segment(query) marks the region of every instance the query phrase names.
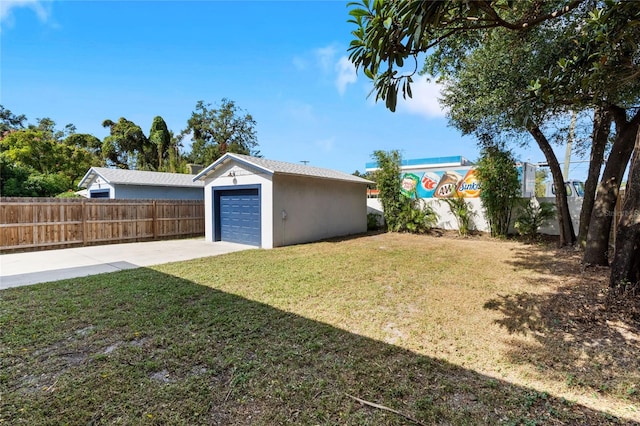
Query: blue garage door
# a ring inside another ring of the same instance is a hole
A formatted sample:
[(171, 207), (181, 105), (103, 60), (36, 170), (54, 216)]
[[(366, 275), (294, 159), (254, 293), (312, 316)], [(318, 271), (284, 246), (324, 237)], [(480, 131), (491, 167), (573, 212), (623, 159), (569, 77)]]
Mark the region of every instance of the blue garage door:
[(216, 193), (219, 203), (219, 232), (220, 240), (258, 246), (261, 246), (261, 233), (260, 200), (258, 189), (242, 189), (238, 190), (233, 190), (217, 191)]

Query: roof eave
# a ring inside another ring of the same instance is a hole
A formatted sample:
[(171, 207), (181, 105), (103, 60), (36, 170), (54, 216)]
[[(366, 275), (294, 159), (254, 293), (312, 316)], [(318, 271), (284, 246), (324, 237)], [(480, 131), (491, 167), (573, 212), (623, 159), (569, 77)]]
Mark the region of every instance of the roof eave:
[(345, 179), (337, 177), (331, 177), (316, 175), (312, 175), (295, 173), (291, 173), (278, 171), (273, 173), (277, 175), (292, 176), (308, 178), (314, 178), (327, 180), (347, 182), (353, 183), (364, 184), (374, 184), (375, 182), (361, 178), (363, 180)]
[(105, 182), (109, 183), (110, 182), (106, 179), (96, 171), (94, 167), (91, 167), (78, 184), (77, 186), (80, 188), (88, 188), (89, 185), (90, 187), (91, 182), (97, 178), (95, 177), (100, 177), (105, 180)]
[(243, 165), (258, 169), (268, 174), (272, 175), (276, 172), (236, 156), (231, 153), (226, 153), (221, 157), (210, 165), (204, 169), (192, 179), (194, 182), (198, 180), (202, 180), (215, 171), (215, 169), (221, 165), (225, 164), (230, 161), (235, 161)]

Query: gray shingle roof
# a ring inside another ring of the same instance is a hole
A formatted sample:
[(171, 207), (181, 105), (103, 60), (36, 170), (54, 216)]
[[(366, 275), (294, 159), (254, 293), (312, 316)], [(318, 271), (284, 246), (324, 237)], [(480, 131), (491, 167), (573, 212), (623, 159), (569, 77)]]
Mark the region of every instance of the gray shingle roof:
[(251, 165), (271, 174), (280, 174), (312, 177), (353, 182), (366, 184), (371, 182), (365, 179), (346, 173), (330, 169), (322, 168), (300, 164), (291, 163), (238, 154), (228, 153), (206, 168), (199, 174), (193, 180), (200, 179), (206, 176), (211, 172), (219, 165), (234, 159), (241, 163)]
[(99, 176), (110, 184), (124, 184), (150, 186), (185, 187), (202, 187), (205, 185), (200, 181), (193, 182), (193, 175), (189, 174), (170, 173), (146, 171), (119, 169), (115, 169), (99, 167), (92, 167), (83, 178), (78, 186), (83, 187), (89, 186), (92, 181)]

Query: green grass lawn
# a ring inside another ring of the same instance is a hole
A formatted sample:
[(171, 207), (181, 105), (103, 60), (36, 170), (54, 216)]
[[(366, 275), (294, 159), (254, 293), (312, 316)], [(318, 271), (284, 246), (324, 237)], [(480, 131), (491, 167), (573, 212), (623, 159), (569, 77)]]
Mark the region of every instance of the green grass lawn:
[[(221, 256), (0, 291), (0, 425), (174, 424), (179, 425), (275, 424), (395, 425), (412, 424), (405, 416), (423, 424), (633, 424), (640, 421), (640, 337), (636, 306), (618, 306), (606, 297), (606, 270), (583, 274), (574, 254), (515, 242), (390, 234), (266, 250), (253, 250)], [(396, 410), (399, 414), (358, 402), (352, 396)]]

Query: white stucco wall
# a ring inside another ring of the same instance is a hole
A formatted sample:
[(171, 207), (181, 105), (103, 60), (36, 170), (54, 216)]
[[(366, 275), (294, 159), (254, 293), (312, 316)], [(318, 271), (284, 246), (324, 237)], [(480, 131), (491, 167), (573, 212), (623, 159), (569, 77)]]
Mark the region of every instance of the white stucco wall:
[[(434, 227), (449, 230), (458, 230), (457, 222), (448, 205), (446, 202), (436, 198), (430, 198), (420, 200), (424, 203), (432, 207), (438, 216), (438, 222)], [(489, 233), (489, 226), (481, 206), (480, 198), (469, 198), (465, 200), (471, 204), (471, 211), (475, 213), (472, 222), (471, 229)], [(383, 215), (383, 209), (380, 200), (375, 198), (369, 198), (367, 201), (368, 213), (373, 213)]]
[[(366, 185), (362, 184), (324, 179), (281, 175), (275, 175), (273, 181), (273, 247), (320, 240), (333, 237), (342, 236), (366, 232), (367, 228), (366, 216), (367, 212), (366, 195)], [(286, 212), (286, 218), (283, 219), (282, 211)]]
[[(456, 218), (451, 212), (449, 205), (443, 200), (436, 198), (422, 200), (427, 204), (433, 208), (438, 215), (438, 222), (436, 227), (448, 230), (457, 230), (458, 226)], [(471, 221), (471, 229), (483, 232), (490, 232), (490, 227), (485, 217), (480, 198), (468, 198), (464, 200), (470, 205), (470, 209), (473, 213), (473, 217)]]
[[(574, 231), (577, 235), (579, 228), (580, 218), (580, 214), (582, 206), (583, 198), (579, 197), (568, 197), (568, 206), (573, 225)], [(546, 225), (542, 227), (539, 231), (541, 234), (554, 235), (559, 235), (559, 226), (557, 218), (555, 218)], [(537, 199), (540, 202), (549, 202), (555, 204), (555, 197), (541, 197)]]
[(234, 163), (228, 163), (221, 166), (205, 180), (204, 198), (205, 206), (205, 240), (210, 241), (214, 241), (213, 193), (213, 188), (239, 189), (247, 185), (260, 185), (261, 207), (261, 248), (272, 248), (273, 234), (273, 216), (272, 189), (273, 187), (270, 174), (260, 173), (250, 168), (244, 168)]
[[(434, 198), (422, 200), (431, 205), (439, 216), (439, 219), (436, 228), (451, 230), (457, 230), (458, 228), (455, 217), (451, 214), (450, 210), (446, 202), (441, 202)], [(473, 221), (472, 229), (484, 232), (491, 231), (479, 198), (470, 198), (465, 200), (472, 204), (472, 211), (476, 212)], [(569, 208), (574, 228), (574, 232), (578, 230), (580, 212), (582, 204), (582, 198), (570, 197), (568, 201)], [(553, 219), (539, 230), (540, 234), (555, 235), (559, 235), (557, 219)], [(371, 198), (366, 200), (369, 213), (383, 214), (383, 209), (379, 199)], [(538, 202), (550, 202), (555, 204), (555, 197), (547, 197), (543, 198), (538, 198)], [(515, 216), (511, 219), (515, 222)], [(511, 232), (516, 232), (512, 228)]]

